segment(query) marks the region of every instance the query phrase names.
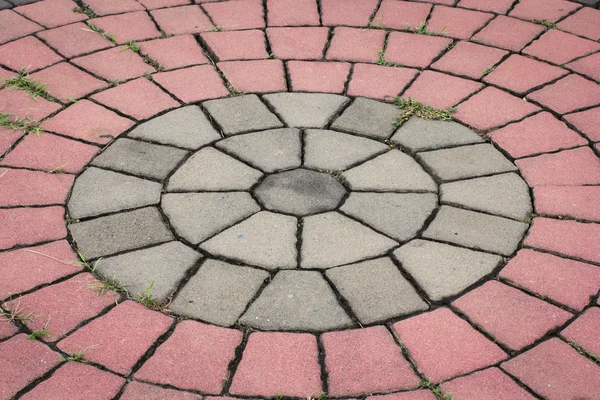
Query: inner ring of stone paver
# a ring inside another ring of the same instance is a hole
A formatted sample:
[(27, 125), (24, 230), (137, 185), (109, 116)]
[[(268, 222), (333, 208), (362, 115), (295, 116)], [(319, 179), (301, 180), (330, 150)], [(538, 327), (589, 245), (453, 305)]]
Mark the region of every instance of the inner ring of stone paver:
[(393, 124), (398, 111), (392, 105), (366, 99), (324, 94), (280, 93), (260, 97), (253, 95), (203, 102), (206, 113), (194, 105), (175, 110), (140, 125), (108, 146), (76, 180), (68, 205), (70, 217), (79, 221), (68, 226), (75, 244), (86, 259), (96, 261), (96, 271), (107, 279), (114, 279), (134, 297), (151, 287), (156, 302), (170, 302), (170, 309), (176, 313), (223, 326), (246, 325), (265, 330), (321, 331), (377, 323), (426, 310), (434, 303), (447, 301), (492, 275), (504, 258), (514, 253), (528, 227), (524, 222), (532, 210), (528, 187), (516, 172), (516, 166), (477, 134), (456, 122), (428, 121), (413, 118), (397, 129)]

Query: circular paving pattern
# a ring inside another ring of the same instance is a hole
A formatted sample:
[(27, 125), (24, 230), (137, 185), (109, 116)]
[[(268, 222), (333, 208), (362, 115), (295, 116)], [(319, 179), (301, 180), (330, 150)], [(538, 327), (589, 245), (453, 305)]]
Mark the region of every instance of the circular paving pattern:
[[(588, 399), (600, 397), (600, 299), (600, 85), (600, 13), (597, 0), (580, 0), (592, 8), (567, 0), (81, 0), (0, 0), (0, 79), (0, 157), (0, 399), (75, 398), (116, 400), (233, 398), (238, 400), (327, 398), (373, 400), (385, 394), (387, 400)], [(443, 110), (454, 107), (453, 122), (411, 119), (398, 130), (393, 124), (399, 112), (391, 103), (398, 96)]]
[[(118, 282), (135, 297), (149, 289), (160, 304), (169, 301), (172, 312), (224, 326), (240, 325), (269, 330), (320, 331), (381, 322), (427, 310), (432, 303), (449, 300), (492, 274), (505, 258), (515, 252), (528, 226), (531, 204), (528, 185), (515, 173), (517, 167), (472, 130), (455, 122), (429, 121), (414, 117), (397, 129), (393, 126), (395, 106), (362, 98), (353, 99), (331, 94), (293, 93), (215, 100), (204, 103), (208, 117), (196, 105), (173, 111), (145, 123), (107, 147), (75, 181), (68, 207), (70, 217), (79, 220), (68, 227), (80, 252), (104, 278)], [(185, 140), (178, 140), (178, 118), (194, 121), (195, 131), (185, 131)], [(236, 123), (252, 115), (259, 125), (250, 128)], [(209, 122), (210, 117), (228, 133), (221, 139)], [(383, 130), (369, 131), (370, 121), (375, 121)], [(190, 138), (201, 144), (187, 147)]]

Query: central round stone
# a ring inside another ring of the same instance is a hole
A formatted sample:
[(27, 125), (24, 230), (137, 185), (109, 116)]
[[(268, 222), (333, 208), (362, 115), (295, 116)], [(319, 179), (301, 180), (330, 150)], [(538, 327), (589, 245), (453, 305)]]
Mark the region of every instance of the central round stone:
[(337, 207), (346, 193), (345, 187), (331, 175), (306, 169), (297, 169), (269, 175), (254, 191), (256, 196), (267, 209), (274, 211), (301, 216), (333, 210)]

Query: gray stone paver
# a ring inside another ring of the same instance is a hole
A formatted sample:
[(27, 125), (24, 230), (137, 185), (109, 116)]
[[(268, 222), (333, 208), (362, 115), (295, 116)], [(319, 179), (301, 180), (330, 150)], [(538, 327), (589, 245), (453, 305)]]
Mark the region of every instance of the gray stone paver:
[(428, 167), (432, 169), (437, 176), (444, 181), (462, 179), (479, 176), (495, 174), (517, 170), (516, 166), (490, 144), (485, 143), (448, 149), (437, 150), (428, 152), (419, 153), (418, 156)]
[(158, 210), (154, 207), (147, 207), (131, 211), (124, 212), (77, 223), (70, 224), (68, 228), (79, 250), (83, 255), (88, 260), (124, 251), (131, 250), (155, 244), (163, 243), (174, 239), (172, 234), (166, 227)]
[(297, 264), (296, 238), (297, 224), (297, 219), (294, 217), (262, 211), (220, 233), (199, 246), (212, 254), (239, 261), (246, 264), (259, 266), (269, 269), (285, 269), (296, 268)]
[(440, 243), (423, 240), (413, 240), (396, 250), (393, 254), (403, 267), (418, 283), (432, 300), (437, 301), (456, 295), (475, 283), (485, 276), (491, 273), (499, 264), (502, 260), (501, 256), (494, 255)]
[(457, 205), (522, 221), (526, 219), (532, 211), (531, 201), (527, 184), (515, 173), (502, 174), (448, 183), (440, 185), (440, 199), (442, 203)]
[(510, 255), (516, 250), (521, 239), (528, 228), (528, 224), (500, 217), (443, 205), (432, 222), (423, 234), (424, 238), (430, 238), (505, 255)]
[(276, 93), (262, 96), (289, 127), (313, 128), (323, 128), (346, 102), (350, 101), (347, 97), (333, 94), (317, 93)]
[(388, 257), (366, 261), (356, 264), (329, 269), (326, 274), (336, 287), (342, 296), (347, 299), (353, 311), (361, 323), (368, 324), (420, 311), (426, 310), (428, 307), (408, 281), (403, 276)]
[(220, 139), (221, 137), (218, 132), (214, 129), (206, 116), (198, 106), (189, 106), (174, 110), (141, 124), (129, 133), (128, 136), (134, 138), (138, 138), (163, 144), (167, 144), (194, 150)]
[(169, 179), (167, 186), (167, 191), (216, 191), (239, 190), (248, 190), (264, 175), (259, 171), (211, 147), (207, 147), (200, 150), (193, 155), (181, 166), (177, 170)]
[(332, 129), (350, 132), (381, 139), (387, 139), (393, 132), (396, 128), (393, 124), (397, 119), (398, 111), (394, 105), (363, 98), (357, 98), (331, 125)]
[(422, 228), (424, 223), (437, 206), (438, 200), (436, 194), (426, 193), (365, 193), (353, 192), (346, 200), (340, 210), (367, 224), (378, 231), (382, 232), (399, 241), (405, 241), (415, 236)]
[(398, 246), (396, 242), (376, 232), (362, 224), (335, 212), (331, 212), (303, 218), (301, 261), (301, 268), (326, 268), (354, 262), (382, 255), (393, 247)]
[(437, 186), (435, 182), (414, 159), (400, 151), (394, 150), (381, 155), (347, 171), (343, 175), (353, 190), (368, 191), (420, 191), (437, 192)]
[(304, 166), (311, 168), (337, 171), (344, 170), (355, 164), (365, 160), (377, 154), (385, 152), (389, 150), (389, 146), (371, 139), (364, 138), (329, 130), (319, 130), (311, 129), (305, 131)]
[(265, 280), (270, 276), (267, 272), (252, 268), (230, 264), (219, 260), (206, 260), (195, 275), (190, 278), (171, 304), (170, 309), (176, 313), (195, 318), (223, 326), (232, 326), (238, 319)]
[(334, 293), (320, 273), (316, 271), (280, 271), (252, 304), (246, 313), (240, 319), (240, 323), (261, 329), (270, 330), (313, 330), (321, 331), (344, 327), (351, 324), (352, 322), (337, 301)]
[(74, 185), (68, 204), (69, 216), (76, 219), (95, 216), (103, 214), (155, 204), (159, 203), (162, 186), (158, 183), (111, 171), (90, 167), (79, 176)]
[(284, 127), (281, 122), (261, 101), (256, 95), (246, 95), (242, 96), (208, 101), (204, 103), (204, 107), (222, 128), (225, 135), (230, 135), (257, 130), (263, 130)]
[(171, 147), (147, 143), (136, 140), (122, 138), (117, 140), (93, 160), (92, 165), (116, 170), (139, 176), (162, 180), (187, 156), (188, 152), (184, 150)]
[(345, 187), (331, 175), (304, 169), (296, 169), (289, 171), (281, 172), (267, 177), (258, 185), (254, 192), (256, 196), (267, 209), (301, 216), (318, 212), (328, 211), (336, 208), (346, 193)]
[(426, 120), (416, 117), (412, 117), (399, 128), (390, 139), (392, 141), (401, 145), (413, 151), (430, 150), (453, 146), (484, 142), (484, 139), (468, 128), (453, 121), (430, 120)]
[(301, 146), (300, 133), (299, 129), (285, 128), (264, 131), (232, 136), (217, 143), (217, 147), (230, 154), (234, 155), (261, 170), (265, 172), (270, 173), (278, 170), (287, 169), (300, 166), (301, 162)]
[(170, 193), (164, 195), (161, 203), (162, 209), (176, 233), (191, 243), (197, 244), (226, 228), (259, 211), (260, 208), (253, 198), (246, 192), (228, 192), (226, 193)]
[(160, 303), (166, 302), (168, 296), (175, 292), (179, 283), (189, 269), (193, 267), (202, 257), (198, 252), (177, 241), (167, 243), (115, 256), (101, 259), (96, 265), (97, 271), (106, 278), (115, 280), (120, 284), (133, 296), (146, 294), (150, 287), (152, 296)]

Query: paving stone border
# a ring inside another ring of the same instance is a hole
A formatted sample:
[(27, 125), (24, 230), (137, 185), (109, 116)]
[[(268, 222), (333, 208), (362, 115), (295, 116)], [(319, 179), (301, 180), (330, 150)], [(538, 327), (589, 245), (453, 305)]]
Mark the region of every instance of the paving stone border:
[[(398, 129), (392, 124), (399, 111), (392, 105), (363, 98), (352, 99), (334, 94), (284, 93), (261, 96), (251, 95), (210, 101), (170, 112), (143, 123), (105, 148), (75, 181), (67, 208), (71, 217), (79, 220), (68, 227), (81, 256), (96, 264), (97, 272), (123, 286), (133, 297), (141, 296), (151, 287), (157, 302), (172, 301), (172, 310), (182, 315), (222, 326), (240, 325), (267, 330), (316, 332), (384, 322), (428, 310), (433, 302), (448, 301), (492, 275), (517, 249), (525, 233), (532, 208), (528, 185), (516, 174), (517, 167), (478, 134), (455, 122), (429, 121), (414, 117)], [(189, 124), (176, 122), (183, 113), (200, 121), (214, 121), (190, 132)], [(178, 248), (183, 258), (174, 256)]]

